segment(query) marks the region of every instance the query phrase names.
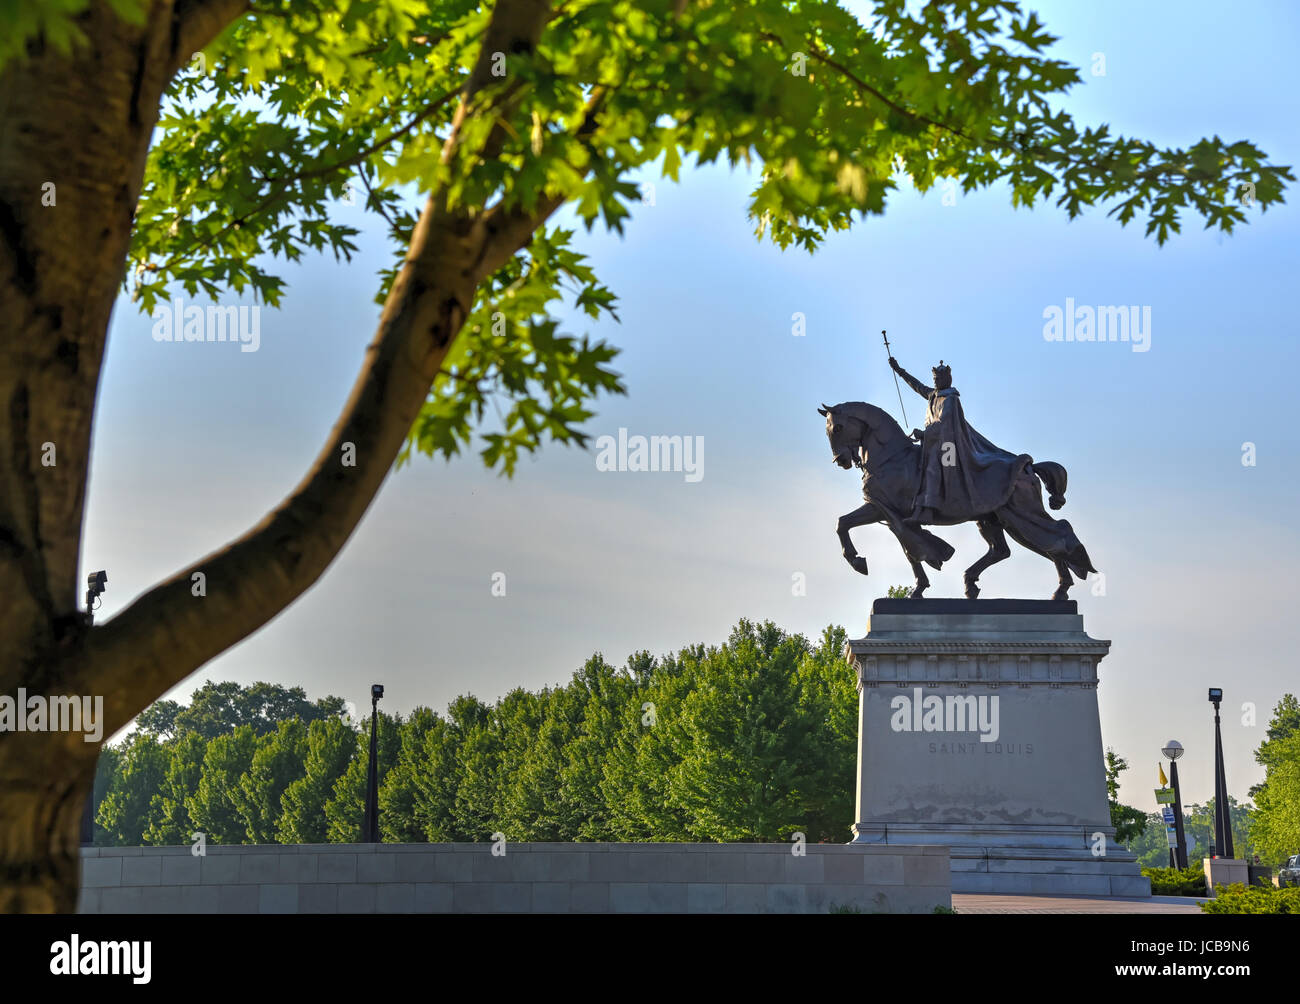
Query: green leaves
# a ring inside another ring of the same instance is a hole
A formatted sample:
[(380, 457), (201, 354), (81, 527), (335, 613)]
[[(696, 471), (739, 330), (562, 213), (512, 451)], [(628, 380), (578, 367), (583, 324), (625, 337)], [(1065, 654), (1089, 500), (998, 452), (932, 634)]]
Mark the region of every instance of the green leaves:
[[(569, 201), (584, 224), (624, 232), (640, 204), (637, 176), (657, 164), (664, 178), (678, 179), (683, 161), (759, 165), (748, 211), (760, 238), (813, 251), (827, 235), (883, 212), (904, 174), (922, 193), (949, 178), (967, 192), (1001, 183), (1015, 207), (1051, 201), (1070, 219), (1099, 206), (1122, 225), (1137, 221), (1162, 245), (1191, 213), (1224, 233), (1280, 200), (1292, 174), (1246, 140), (1202, 139), (1181, 150), (1075, 123), (1059, 103), (1081, 79), (1078, 69), (1048, 55), (1055, 39), (1037, 15), (1008, 0), (942, 0), (921, 6), (878, 0), (863, 21), (836, 3), (784, 0), (689, 4), (679, 13), (675, 0), (574, 0), (556, 6), (535, 50), (480, 52), (490, 16), (504, 0), (266, 0), (232, 26), (173, 82), (137, 209), (127, 286), (147, 311), (175, 284), (192, 295), (248, 290), (275, 306), (284, 291), (271, 260), (296, 261), (313, 251), (351, 260), (358, 228), (339, 221), (342, 202), (377, 216), (392, 245), (394, 263), (377, 271), (377, 299), (382, 303), (404, 258), (425, 196), (472, 221), (489, 208), (533, 213), (544, 201)], [(560, 299), (596, 318), (615, 302), (569, 245), (571, 234), (543, 233), (479, 288), (471, 316), (412, 431), (408, 450), (451, 457), (467, 444), (491, 396), (501, 424), (485, 436), (481, 457), (507, 474), (545, 439), (578, 443), (595, 394), (621, 391), (608, 345), (558, 333), (551, 311)], [(67, 37), (80, 0), (44, 5), (18, 2), (14, 37)], [(481, 59), (489, 74), (460, 110), (461, 92)]]
[[(428, 400), (416, 421), (398, 464), (409, 461), (412, 451), (451, 458), (470, 442), (472, 431), (491, 403), (500, 420), (500, 430), (485, 434), (482, 455), (485, 465), (512, 474), (522, 453), (535, 453), (545, 440), (583, 446), (588, 438), (578, 427), (593, 415), (586, 403), (599, 392), (625, 393), (620, 376), (608, 366), (618, 352), (609, 343), (560, 334), (557, 322), (546, 315), (551, 302), (565, 298), (593, 318), (605, 313), (616, 318), (613, 294), (597, 280), (584, 257), (571, 249), (572, 230), (554, 229), (538, 232), (524, 255), (512, 259), (486, 283)], [(503, 400), (509, 406), (503, 413), (499, 406)]]

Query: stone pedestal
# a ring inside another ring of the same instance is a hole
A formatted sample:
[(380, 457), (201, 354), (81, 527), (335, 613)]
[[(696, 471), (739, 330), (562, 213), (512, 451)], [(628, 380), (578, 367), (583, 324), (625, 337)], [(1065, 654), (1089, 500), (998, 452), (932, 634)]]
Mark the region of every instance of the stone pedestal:
[(848, 642), (845, 655), (856, 670), (860, 697), (860, 726), (855, 843), (948, 845), (951, 850), (953, 892), (1150, 896), (1150, 884), (1110, 826), (1097, 700), (1098, 666), (1111, 644), (1088, 636), (1073, 601), (967, 600), (876, 600), (865, 638)]
[(1217, 895), (1216, 887), (1238, 884), (1251, 885), (1249, 874), (1249, 863), (1246, 859), (1204, 858), (1203, 864), (1206, 880), (1207, 890), (1211, 896)]

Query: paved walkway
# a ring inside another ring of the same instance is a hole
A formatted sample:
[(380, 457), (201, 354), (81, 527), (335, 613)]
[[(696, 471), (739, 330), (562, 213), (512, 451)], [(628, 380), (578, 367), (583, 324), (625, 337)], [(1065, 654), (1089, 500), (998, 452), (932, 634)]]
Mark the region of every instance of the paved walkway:
[(1020, 895), (965, 894), (953, 893), (952, 903), (958, 914), (1201, 914), (1198, 904), (1204, 899), (1192, 897), (1154, 896), (1145, 898)]

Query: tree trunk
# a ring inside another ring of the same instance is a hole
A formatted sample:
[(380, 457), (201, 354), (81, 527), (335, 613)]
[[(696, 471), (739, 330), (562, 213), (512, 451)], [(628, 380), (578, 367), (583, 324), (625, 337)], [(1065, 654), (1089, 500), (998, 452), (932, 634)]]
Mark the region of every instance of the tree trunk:
[[(94, 0), (80, 24), (94, 51), (63, 57), (32, 42), (28, 59), (0, 70), (0, 441), (0, 605), (6, 621), (0, 640), (0, 695), (98, 697), (103, 699), (102, 736), (110, 736), (177, 682), (273, 618), (314, 583), (349, 538), (385, 479), (472, 304), (478, 284), (520, 249), (561, 202), (546, 197), (530, 212), (498, 206), (449, 211), (436, 192), (430, 196), (351, 395), (315, 463), (278, 508), (236, 541), (153, 588), (106, 625), (89, 628), (79, 610), (78, 562), (94, 403), (111, 310), (119, 288), (151, 134), (164, 88), (173, 73), (247, 7), (246, 0), (155, 0), (146, 25), (134, 27), (116, 18), (105, 0)], [(4, 731), (0, 733), (0, 911), (73, 911), (77, 900), (80, 820), (92, 784), (99, 745), (74, 732)], [(498, 0), (479, 62), (535, 45), (550, 9), (543, 0)], [(462, 98), (462, 107), (489, 77), (481, 64)], [(190, 577), (199, 570), (207, 577), (207, 595), (194, 597)], [(349, 444), (356, 466), (342, 465), (343, 444)]]
[(0, 912), (49, 912), (70, 913), (75, 910), (79, 881), (79, 848), (82, 816), (92, 785), (100, 743), (85, 743), (82, 736), (74, 733), (34, 732), (9, 735), (0, 748), (0, 877)]

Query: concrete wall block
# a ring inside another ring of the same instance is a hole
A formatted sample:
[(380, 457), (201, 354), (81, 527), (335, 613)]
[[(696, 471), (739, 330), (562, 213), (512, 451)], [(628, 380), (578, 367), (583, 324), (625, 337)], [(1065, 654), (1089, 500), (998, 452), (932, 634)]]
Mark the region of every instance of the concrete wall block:
[[(239, 859), (239, 883), (259, 885), (277, 882), (280, 874), (280, 855), (263, 853), (251, 853)], [(257, 851), (256, 847), (250, 847), (250, 851)]]
[(182, 912), (182, 889), (178, 886), (146, 886), (141, 888), (140, 908), (142, 913), (161, 913), (170, 914)]
[(437, 853), (434, 857), (434, 877), (437, 882), (467, 883), (473, 881), (474, 854), (465, 853), (458, 850), (442, 853)]
[(801, 856), (789, 855), (782, 858), (783, 882), (788, 883), (820, 883), (824, 881), (824, 855), (811, 853)]
[(496, 883), (489, 883), (459, 882), (452, 885), (453, 895), (452, 912), (477, 914), (495, 912), (489, 893), (490, 886)]
[(377, 889), (375, 909), (377, 913), (405, 914), (415, 912), (415, 885), (411, 883), (387, 882), (379, 885)]
[(405, 853), (395, 856), (393, 877), (393, 881), (419, 883), (435, 881), (435, 862), (440, 855), (432, 853)]
[(354, 883), (339, 883), (338, 888), (338, 913), (343, 914), (372, 914), (376, 912), (377, 884)]
[(100, 890), (100, 908), (102, 913), (109, 914), (137, 914), (142, 912), (142, 887), (107, 887)]
[(747, 855), (743, 853), (718, 852), (711, 849), (703, 855), (707, 858), (706, 878), (708, 882), (731, 884), (745, 882), (747, 873), (746, 864)]
[(950, 867), (948, 861), (940, 856), (910, 856), (902, 859), (903, 869), (903, 884), (910, 887), (914, 885), (935, 886), (946, 884), (950, 878)]
[(800, 883), (775, 883), (766, 885), (766, 911), (772, 913), (802, 913), (807, 911), (808, 900), (807, 885)]
[(697, 883), (693, 882), (686, 885), (687, 897), (687, 913), (721, 913), (725, 906), (725, 896), (726, 886), (720, 883)]
[(644, 882), (610, 882), (609, 887), (610, 911), (614, 913), (649, 913), (651, 905), (649, 890), (651, 884)]
[(255, 914), (259, 912), (260, 894), (259, 887), (254, 885), (236, 884), (219, 886), (218, 912), (225, 914)]
[(102, 857), (84, 860), (82, 864), (81, 885), (86, 888), (116, 887), (121, 885), (122, 873), (122, 857)]
[(724, 907), (724, 913), (765, 913), (767, 908), (766, 886), (761, 884), (735, 883), (727, 883), (726, 888), (726, 895)]
[(625, 882), (628, 874), (628, 852), (612, 852), (592, 854), (590, 858), (590, 877), (592, 881), (603, 882)]
[(318, 882), (318, 872), (319, 856), (315, 854), (294, 853), (280, 856), (277, 881), (281, 883), (292, 883), (297, 884)]
[[(823, 860), (823, 882), (833, 884), (859, 884), (865, 881), (864, 861), (867, 854), (860, 850), (854, 854), (827, 855)], [(881, 862), (893, 862), (901, 882), (901, 859), (897, 859), (890, 855), (872, 855), (872, 861), (876, 871), (889, 868)]]
[(516, 881), (514, 871), (517, 859), (528, 855), (521, 851), (511, 851), (507, 845), (507, 854), (494, 856), (489, 852), (480, 852), (469, 857), (472, 862), (472, 881), (477, 882), (505, 882)]
[[(940, 859), (918, 855), (899, 855), (891, 852), (887, 853), (866, 852), (862, 859), (863, 879), (868, 885), (881, 886), (890, 886), (903, 885), (906, 879), (905, 862), (912, 863), (916, 867), (925, 867), (921, 862), (934, 862)], [(942, 874), (947, 875), (947, 863), (945, 859), (942, 863)]]
[(234, 884), (238, 882), (241, 858), (227, 854), (209, 854), (201, 858), (201, 884), (222, 886)]
[(201, 858), (188, 854), (183, 856), (173, 855), (164, 856), (160, 860), (160, 882), (164, 885), (197, 885), (201, 883), (202, 862)]
[(259, 898), (258, 913), (263, 914), (293, 914), (299, 912), (299, 885), (290, 883), (277, 883), (258, 886)]
[(532, 895), (533, 883), (525, 882), (493, 882), (487, 884), (492, 913), (529, 913), (532, 909)]
[(298, 885), (298, 909), (301, 914), (334, 914), (339, 912), (338, 903), (338, 886), (330, 883), (312, 883)]
[(357, 882), (357, 855), (353, 853), (323, 853), (318, 855), (317, 881), (343, 884)]
[(605, 914), (611, 911), (610, 890), (610, 882), (576, 882), (571, 885), (571, 909), (575, 913)]
[(558, 914), (568, 914), (571, 910), (571, 883), (567, 881), (537, 882), (532, 886), (532, 902), (531, 909), (533, 913)]
[(785, 871), (785, 859), (792, 856), (788, 847), (783, 847), (781, 853), (746, 853), (745, 858), (745, 882), (781, 883), (784, 879)]
[(221, 887), (214, 885), (189, 885), (181, 887), (181, 904), (179, 912), (187, 914), (214, 914), (220, 912), (221, 900)]
[(357, 859), (357, 881), (365, 883), (385, 883), (395, 881), (395, 873), (397, 858), (394, 854), (383, 852), (359, 855)]
[(138, 857), (125, 857), (121, 859), (122, 871), (122, 886), (156, 886), (160, 884), (162, 858), (158, 856), (142, 856)]
[(453, 885), (449, 883), (422, 882), (414, 884), (415, 896), (415, 913), (450, 913), (453, 908)]

